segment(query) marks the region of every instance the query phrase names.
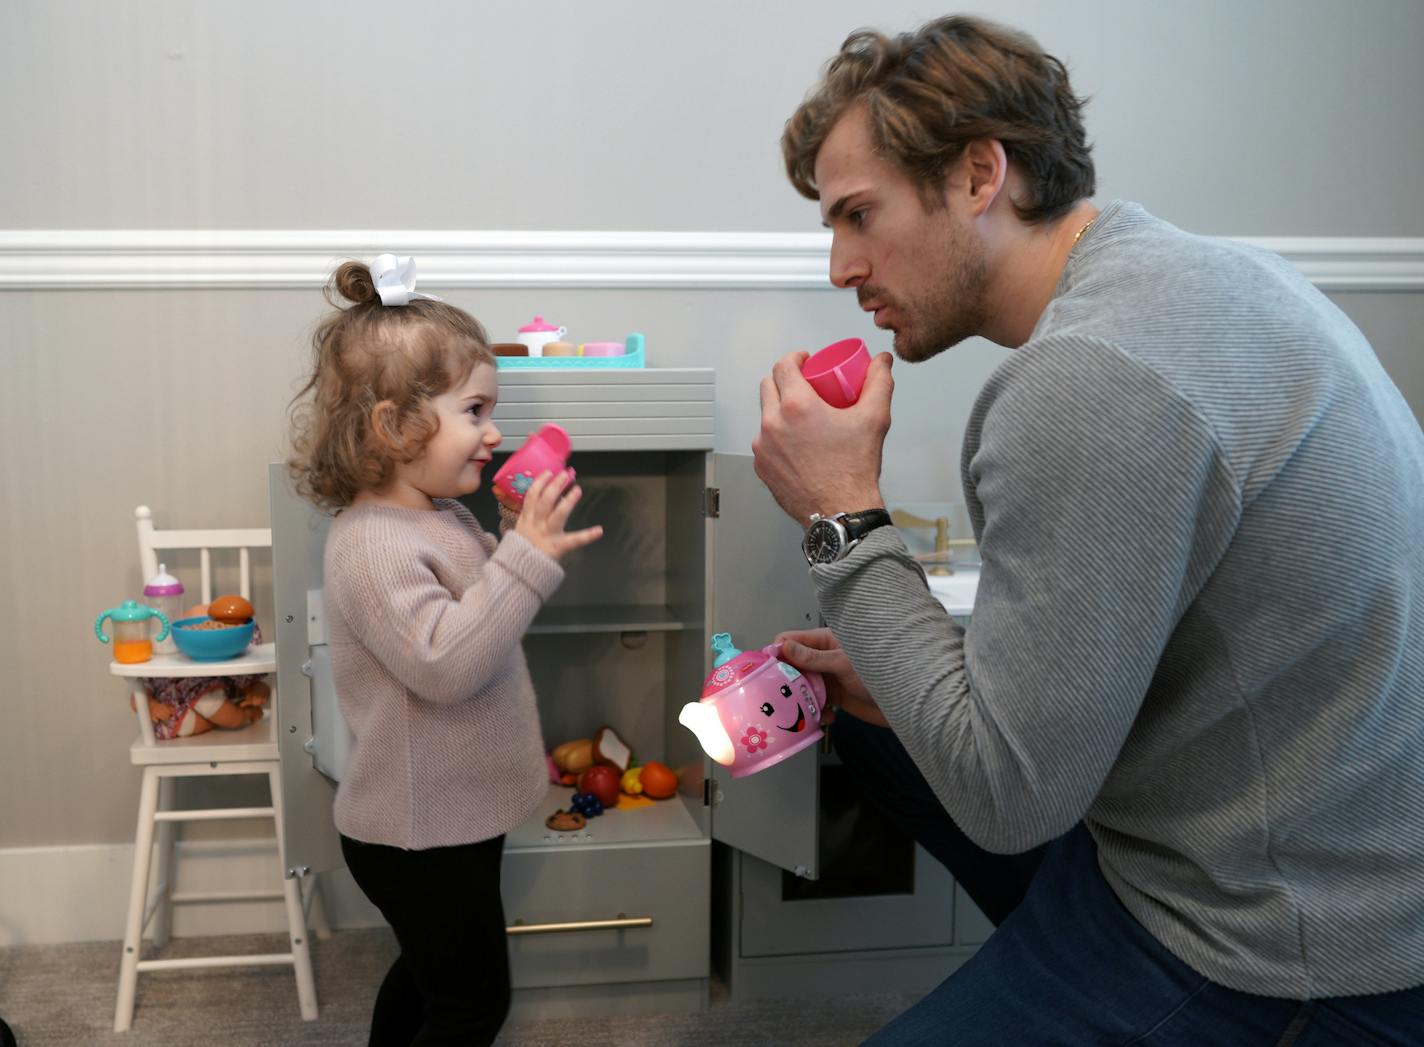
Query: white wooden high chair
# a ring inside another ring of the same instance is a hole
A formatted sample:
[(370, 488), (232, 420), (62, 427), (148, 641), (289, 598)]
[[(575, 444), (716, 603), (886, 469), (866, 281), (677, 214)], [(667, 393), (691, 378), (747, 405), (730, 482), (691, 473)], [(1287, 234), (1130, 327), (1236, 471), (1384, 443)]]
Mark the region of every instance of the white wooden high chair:
[[(131, 679), (140, 735), (130, 748), (131, 763), (143, 768), (131, 890), (125, 929), (114, 1030), (127, 1031), (132, 1021), (138, 973), (145, 971), (203, 967), (290, 965), (294, 968), (302, 1018), (314, 1021), (318, 1011), (306, 931), (307, 913), (297, 879), (287, 875), (282, 846), (281, 780), (275, 726), (275, 687), (266, 716), (245, 728), (210, 732), (162, 741), (155, 739), (146, 693), (138, 678), (276, 673), (275, 644), (253, 645), (240, 657), (210, 662), (191, 660), (181, 653), (157, 654), (149, 661), (133, 664), (110, 663), (111, 673)], [(262, 890), (175, 893), (175, 822), (270, 817), (276, 826), (276, 872), (282, 887)], [(144, 930), (152, 919), (154, 948), (162, 948), (170, 938), (173, 905), (187, 902), (285, 900), (291, 951), (273, 954), (157, 959), (141, 959)], [(159, 550), (200, 550), (202, 602), (212, 601), (212, 551), (237, 550), (241, 596), (251, 599), (250, 549), (271, 547), (271, 529), (207, 530), (155, 530), (148, 506), (135, 509), (143, 578), (157, 574)], [(265, 775), (270, 783), (271, 806), (174, 810), (175, 779), (211, 775)], [(330, 933), (314, 884), (306, 902), (319, 938)], [(158, 844), (156, 887), (150, 900), (149, 885), (155, 830)]]

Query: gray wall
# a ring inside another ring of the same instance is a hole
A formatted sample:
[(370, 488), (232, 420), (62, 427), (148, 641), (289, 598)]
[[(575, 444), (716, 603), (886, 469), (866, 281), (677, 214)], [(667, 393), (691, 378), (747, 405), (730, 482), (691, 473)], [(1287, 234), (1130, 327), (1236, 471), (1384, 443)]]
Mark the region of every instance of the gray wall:
[[(816, 209), (787, 188), (776, 143), (784, 120), (847, 31), (867, 21), (867, 5), (844, 2), (676, 4), (611, 0), (601, 3), (219, 3), (10, 0), (0, 41), (0, 229), (439, 229), (815, 231)], [(284, 454), (284, 407), (305, 362), (307, 336), (323, 305), (316, 287), (303, 290), (0, 290), (0, 478), (0, 663), (8, 672), (0, 731), (0, 848), (130, 841), (139, 779), (126, 760), (133, 720), (91, 627), (94, 614), (139, 590), (132, 507), (151, 504), (161, 526), (262, 526), (266, 521), (265, 463)], [(1424, 236), (1420, 195), (1423, 4), (1400, 2), (1060, 3), (1003, 0), (992, 14), (1029, 30), (1068, 63), (1089, 105), (1104, 200), (1122, 195), (1194, 231), (1241, 236)], [(854, 333), (887, 347), (847, 296), (829, 291), (462, 289), (446, 293), (503, 337), (537, 311), (597, 338), (644, 330), (654, 365), (718, 368), (718, 448), (745, 452), (757, 428), (757, 381), (779, 354)], [(885, 482), (892, 501), (958, 498), (957, 451), (969, 403), (1004, 351), (973, 342), (913, 373), (902, 365)], [(1417, 293), (1335, 295), (1371, 338), (1418, 412), (1424, 413), (1423, 306)], [(888, 0), (874, 6), (875, 24), (898, 31), (940, 12), (924, 5)]]

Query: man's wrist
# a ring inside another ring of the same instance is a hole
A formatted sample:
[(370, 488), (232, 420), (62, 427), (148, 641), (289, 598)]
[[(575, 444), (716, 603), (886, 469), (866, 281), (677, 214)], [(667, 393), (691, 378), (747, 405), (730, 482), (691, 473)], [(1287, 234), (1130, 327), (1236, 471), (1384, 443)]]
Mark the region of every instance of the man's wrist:
[(885, 501), (877, 488), (869, 491), (859, 491), (836, 493), (820, 501), (820, 507), (809, 510), (802, 518), (803, 526), (809, 522), (813, 513), (823, 518), (830, 518), (842, 513), (854, 514), (874, 509), (885, 509)]

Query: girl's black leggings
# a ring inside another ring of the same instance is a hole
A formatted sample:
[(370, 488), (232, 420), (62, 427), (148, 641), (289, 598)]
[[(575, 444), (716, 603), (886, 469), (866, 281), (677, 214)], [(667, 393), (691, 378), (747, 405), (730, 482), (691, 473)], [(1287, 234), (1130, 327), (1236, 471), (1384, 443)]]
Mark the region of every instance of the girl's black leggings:
[(500, 891), (500, 870), (504, 836), (477, 843), (412, 851), (341, 837), (346, 863), (361, 890), (381, 912), (395, 933), (401, 952), (383, 980), (376, 999), (369, 1040), (370, 1047), (454, 1045), (467, 1046), (491, 1044), (507, 1015), (510, 1001), (510, 977), (504, 915)]

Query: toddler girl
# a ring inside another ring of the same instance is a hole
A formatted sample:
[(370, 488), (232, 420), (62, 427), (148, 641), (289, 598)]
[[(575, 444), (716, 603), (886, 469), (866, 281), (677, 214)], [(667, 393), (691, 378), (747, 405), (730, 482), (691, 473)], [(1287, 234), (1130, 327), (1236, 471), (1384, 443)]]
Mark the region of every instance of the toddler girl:
[(382, 256), (371, 267), (347, 261), (327, 288), (354, 304), (323, 319), (314, 335), (314, 367), (293, 417), (291, 472), (302, 495), (335, 514), (325, 546), (325, 593), (335, 688), (355, 741), (335, 802), (335, 820), (351, 875), (393, 928), (401, 951), (377, 993), (370, 1044), (488, 1044), (508, 1011), (511, 988), (499, 873), (504, 834), (533, 814), (547, 792), (545, 757), (530, 675), (519, 643), (535, 614), (564, 578), (559, 559), (601, 537), (602, 528), (564, 531), (581, 491), (566, 474), (537, 478), (517, 515), (501, 507), (502, 540), (486, 533), (457, 498), (476, 491), (501, 436), (492, 419), (497, 393), (495, 361), (482, 325), (458, 308), (414, 291), (413, 263)]

